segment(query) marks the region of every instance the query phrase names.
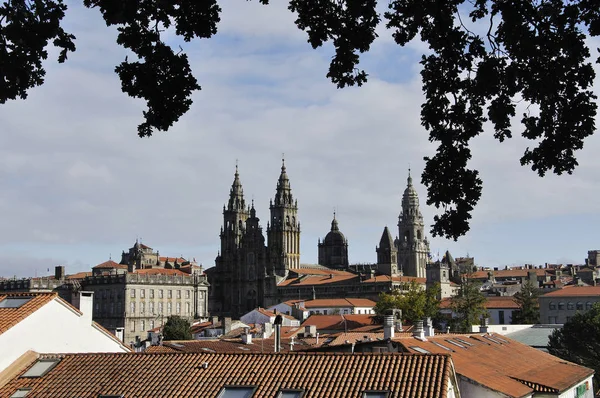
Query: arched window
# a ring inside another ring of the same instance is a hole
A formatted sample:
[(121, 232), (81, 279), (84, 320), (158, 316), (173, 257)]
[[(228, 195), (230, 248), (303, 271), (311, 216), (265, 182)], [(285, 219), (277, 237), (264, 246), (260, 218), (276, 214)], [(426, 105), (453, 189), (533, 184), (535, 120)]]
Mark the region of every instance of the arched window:
[(570, 310), (574, 310), (575, 308), (575, 304), (572, 302), (568, 302), (567, 305), (567, 309)]
[(558, 306), (558, 310), (564, 310), (565, 308), (565, 303), (563, 302), (559, 302)]
[(421, 231), (419, 229), (417, 232), (417, 239), (420, 240), (422, 239)]
[(580, 311), (578, 310), (582, 310), (584, 309), (584, 305), (583, 302), (577, 302), (576, 307), (577, 310)]
[(549, 309), (552, 310), (556, 310), (556, 303), (554, 302), (550, 302), (549, 305)]
[(587, 302), (586, 305), (586, 310), (590, 310), (592, 308), (593, 304), (592, 302)]

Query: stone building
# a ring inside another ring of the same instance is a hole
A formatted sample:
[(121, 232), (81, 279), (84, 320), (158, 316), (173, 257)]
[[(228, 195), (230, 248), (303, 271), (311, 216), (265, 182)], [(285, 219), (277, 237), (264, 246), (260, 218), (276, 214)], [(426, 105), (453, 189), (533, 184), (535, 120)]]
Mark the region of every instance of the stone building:
[(376, 300), (379, 293), (391, 291), (414, 279), (425, 285), (426, 267), (429, 257), (429, 243), (424, 233), (424, 225), (417, 194), (409, 174), (402, 200), (402, 208), (398, 224), (398, 237), (394, 240), (389, 229), (385, 227), (378, 247), (376, 264), (350, 264), (348, 257), (348, 241), (341, 231), (335, 213), (329, 233), (318, 244), (319, 264), (301, 264), (300, 259), (300, 225), (298, 215), (298, 203), (293, 196), (284, 162), (276, 186), (275, 198), (270, 202), (270, 219), (267, 225), (267, 237), (266, 242), (253, 202), (249, 207), (245, 202), (241, 180), (237, 166), (227, 202), (223, 207), (223, 225), (220, 232), (221, 248), (215, 260), (215, 267), (206, 271), (211, 286), (209, 301), (211, 314), (239, 316), (259, 306), (266, 307), (288, 300), (303, 298), (361, 297)]
[(64, 266), (57, 266), (53, 277), (33, 278), (18, 280), (8, 280), (0, 283), (0, 291), (46, 292), (55, 291), (64, 299), (72, 303), (82, 290), (94, 292), (93, 320), (116, 335), (123, 336), (123, 341), (128, 344), (138, 337), (143, 340), (147, 337), (147, 331), (156, 327), (162, 326), (169, 315), (177, 315), (191, 320), (208, 316), (208, 283), (202, 267), (181, 257), (162, 257), (151, 248), (136, 241), (133, 247), (123, 252), (121, 264), (110, 260), (93, 267), (91, 272), (66, 275)]

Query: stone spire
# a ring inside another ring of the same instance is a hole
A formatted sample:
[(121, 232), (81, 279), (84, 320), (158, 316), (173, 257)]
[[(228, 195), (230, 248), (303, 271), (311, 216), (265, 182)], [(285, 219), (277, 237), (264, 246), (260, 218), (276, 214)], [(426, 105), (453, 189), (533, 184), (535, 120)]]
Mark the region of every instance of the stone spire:
[(387, 226), (386, 226), (382, 234), (378, 248), (376, 246), (378, 271), (385, 275), (395, 276), (402, 275), (398, 268), (397, 258), (398, 252), (391, 234)]
[(243, 194), (243, 190), (241, 182), (239, 176), (238, 165), (236, 164), (234, 179), (232, 186), (230, 190), (229, 201), (228, 200), (227, 210), (232, 211), (239, 211), (245, 209), (245, 202)]
[(291, 188), (289, 178), (287, 174), (285, 165), (285, 161), (286, 160), (282, 159), (281, 173), (280, 174), (277, 185), (275, 199), (275, 206), (287, 205), (292, 206), (293, 204), (293, 198), (291, 192)]
[(422, 215), (420, 209), (418, 195), (413, 183), (409, 168), (407, 184), (402, 197), (402, 210), (399, 216), (398, 226), (399, 230), (398, 250), (400, 270), (407, 276), (426, 277), (426, 265), (428, 260), (429, 244), (424, 234), (424, 224)]

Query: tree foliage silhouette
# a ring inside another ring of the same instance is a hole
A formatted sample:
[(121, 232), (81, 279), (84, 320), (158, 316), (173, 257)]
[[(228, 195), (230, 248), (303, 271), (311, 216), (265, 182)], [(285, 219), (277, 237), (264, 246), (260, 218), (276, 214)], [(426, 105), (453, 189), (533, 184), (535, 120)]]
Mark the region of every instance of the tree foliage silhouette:
[[(523, 1), (501, 0), (391, 0), (383, 17), (397, 44), (403, 46), (413, 39), (420, 39), (428, 45), (428, 52), (421, 58), (424, 101), (421, 108), (421, 123), (429, 133), (429, 140), (438, 144), (435, 155), (427, 158), (421, 180), (428, 190), (427, 204), (442, 210), (434, 219), (432, 235), (456, 239), (468, 231), (471, 212), (481, 197), (482, 183), (478, 171), (467, 166), (471, 157), (470, 140), (480, 134), (487, 120), (493, 126), (495, 138), (502, 142), (513, 135), (512, 117), (516, 117), (518, 102), (528, 106), (521, 116), (522, 136), (533, 141), (520, 159), (521, 165), (528, 165), (542, 177), (548, 172), (571, 174), (577, 165), (575, 153), (595, 130), (596, 98), (591, 89), (595, 75), (586, 39), (600, 33), (600, 10), (595, 0), (539, 0)], [(200, 89), (185, 52), (173, 50), (163, 39), (160, 32), (174, 25), (177, 35), (187, 41), (197, 38), (209, 38), (216, 34), (221, 10), (216, 0), (82, 0), (86, 7), (99, 9), (107, 25), (116, 25), (119, 33), (116, 43), (132, 51), (136, 60), (123, 62), (114, 69), (122, 81), (122, 90), (130, 96), (144, 99), (148, 105), (137, 133), (142, 137), (151, 136), (154, 130), (166, 131), (191, 107), (191, 92)], [(59, 62), (64, 62), (69, 51), (75, 51), (74, 36), (60, 27), (67, 7), (62, 0), (6, 0), (0, 7), (0, 103), (19, 97), (25, 98), (29, 89), (43, 83), (45, 72), (40, 60), (46, 59), (49, 42), (60, 49)], [(358, 68), (361, 53), (367, 52), (377, 36), (376, 29), (382, 19), (375, 0), (290, 0), (288, 8), (297, 15), (296, 26), (308, 34), (308, 41), (314, 49), (331, 40), (335, 51), (326, 76), (340, 88), (367, 83), (368, 73)]]

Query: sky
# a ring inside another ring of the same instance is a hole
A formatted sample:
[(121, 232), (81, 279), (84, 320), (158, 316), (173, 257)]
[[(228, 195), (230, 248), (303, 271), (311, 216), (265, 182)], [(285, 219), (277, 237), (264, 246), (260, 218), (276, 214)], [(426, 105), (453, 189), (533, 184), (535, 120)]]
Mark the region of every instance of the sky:
[[(253, 200), (265, 231), (270, 200), (274, 195), (283, 153), (293, 193), (298, 201), (301, 229), (301, 263), (317, 262), (317, 242), (329, 231), (334, 208), (342, 231), (348, 239), (350, 263), (376, 262), (375, 248), (386, 225), (396, 232), (409, 166), (412, 170), (426, 226), (431, 225), (437, 209), (426, 205), (426, 188), (419, 183), (425, 157), (436, 151), (420, 121), (421, 87), (418, 59), (427, 46), (417, 40), (400, 49), (382, 23), (378, 38), (369, 53), (362, 56), (361, 66), (370, 74), (365, 86), (338, 89), (326, 78), (332, 47), (313, 50), (282, 1), (264, 7), (255, 1), (222, 0), (223, 12), (216, 37), (182, 44), (202, 90), (194, 93), (192, 108), (170, 130), (142, 139), (136, 135), (145, 103), (122, 93), (114, 68), (129, 53), (115, 43), (116, 29), (107, 28), (98, 10), (82, 8), (81, 2), (70, 2), (64, 27), (76, 36), (77, 51), (63, 64), (56, 63), (56, 51), (50, 51), (45, 85), (31, 90), (26, 100), (14, 100), (0, 106), (0, 277), (22, 277), (52, 274), (55, 265), (65, 265), (68, 273), (84, 271), (110, 258), (115, 260), (138, 239), (165, 255), (195, 259), (209, 269), (218, 253), (223, 204), (227, 201), (237, 161), (247, 203)], [(433, 258), (449, 249), (455, 257), (472, 255), (477, 265), (485, 267), (553, 263), (583, 263), (588, 250), (600, 248), (596, 233), (600, 218), (600, 135), (589, 137), (577, 155), (579, 166), (572, 175), (539, 177), (527, 167), (520, 166), (519, 159), (529, 143), (518, 137), (499, 144), (489, 130), (472, 141), (473, 158), (470, 165), (479, 170), (484, 183), (482, 197), (473, 214), (470, 232), (456, 242), (429, 236)], [(589, 47), (600, 47), (598, 40)]]

